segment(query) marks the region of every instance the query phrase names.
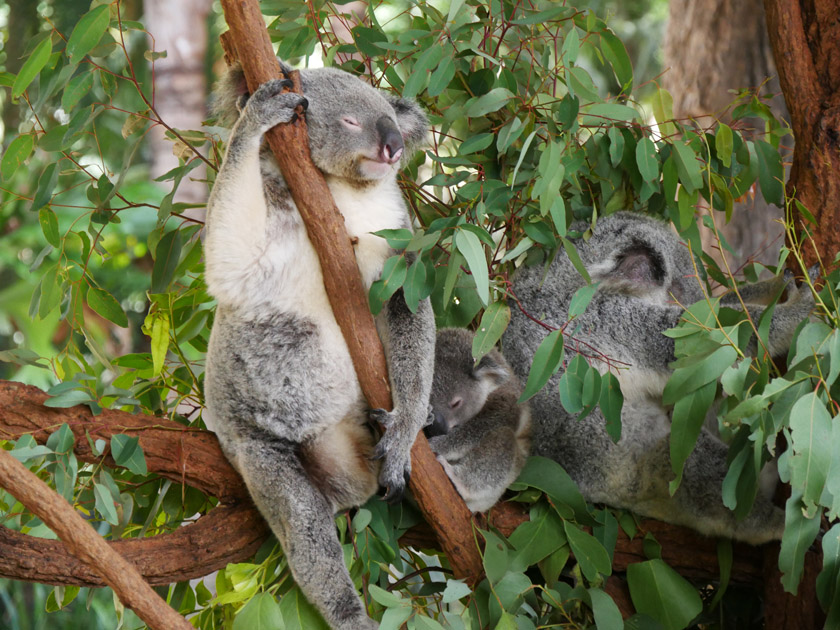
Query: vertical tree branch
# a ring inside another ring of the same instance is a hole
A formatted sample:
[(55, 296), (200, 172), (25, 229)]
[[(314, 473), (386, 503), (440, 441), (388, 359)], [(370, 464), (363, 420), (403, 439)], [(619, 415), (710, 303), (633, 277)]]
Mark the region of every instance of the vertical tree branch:
[(828, 265), (840, 247), (840, 171), (840, 73), (836, 72), (840, 63), (840, 0), (764, 0), (768, 30), (782, 89), (789, 112), (796, 143), (787, 191), (813, 214), (818, 224), (813, 230), (815, 250), (805, 250), (806, 263), (810, 265), (820, 259)]
[[(266, 137), (306, 227), (309, 238), (318, 255), (329, 300), (350, 352), (363, 393), (372, 408), (392, 409), (385, 355), (375, 328), (351, 242), (346, 232), (343, 218), (335, 205), (323, 176), (310, 159), (304, 115), (300, 112), (295, 123), (277, 126), (267, 132)], [(425, 438), (421, 432), (412, 450), (412, 474), (410, 487), (426, 519), (433, 527), (456, 575), (471, 582), (477, 581), (482, 573), (482, 562), (473, 538), (469, 512), (433, 455)], [(230, 31), (226, 47), (226, 57), (236, 56), (242, 64), (249, 90), (253, 93), (261, 83), (280, 77), (279, 68), (257, 0), (222, 0), (222, 6)]]
[(134, 611), (153, 630), (194, 630), (192, 625), (166, 604), (143, 579), (136, 567), (112, 549), (74, 509), (71, 505), (19, 462), (7, 451), (0, 449), (0, 481), (3, 487), (20, 501), (54, 531), (69, 550), (101, 576), (106, 584), (111, 587), (123, 603)]

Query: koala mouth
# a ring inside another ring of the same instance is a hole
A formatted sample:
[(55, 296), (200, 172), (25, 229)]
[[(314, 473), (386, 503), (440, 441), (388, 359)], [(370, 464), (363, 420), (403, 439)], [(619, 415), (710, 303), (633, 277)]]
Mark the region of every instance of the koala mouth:
[(362, 177), (366, 179), (380, 179), (392, 174), (396, 169), (399, 162), (399, 156), (395, 156), (396, 159), (390, 160), (376, 159), (368, 157), (362, 157), (359, 162), (358, 168)]

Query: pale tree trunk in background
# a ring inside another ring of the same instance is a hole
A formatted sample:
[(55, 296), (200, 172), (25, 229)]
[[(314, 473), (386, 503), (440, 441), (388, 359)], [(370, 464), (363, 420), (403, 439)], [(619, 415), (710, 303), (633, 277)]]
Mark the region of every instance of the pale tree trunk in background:
[[(5, 70), (14, 74), (18, 73), (23, 63), (22, 57), (26, 46), (38, 30), (38, 23), (37, 3), (30, 0), (6, 0), (9, 8), (8, 21), (9, 27), (3, 49), (7, 56), (5, 62)], [(4, 143), (7, 144), (17, 133), (17, 128), (20, 121), (20, 106), (10, 102), (10, 93), (5, 90), (2, 116), (4, 131)]]
[[(155, 60), (155, 107), (162, 120), (176, 129), (199, 130), (206, 114), (207, 87), (205, 73), (205, 60), (208, 41), (207, 19), (213, 0), (144, 0), (147, 31), (153, 36), (155, 51), (167, 51), (167, 57)], [(156, 177), (178, 166), (178, 159), (173, 153), (173, 142), (164, 138), (164, 129), (158, 125), (151, 131), (150, 140), (152, 156), (152, 177)], [(205, 166), (201, 165), (190, 173), (180, 184), (175, 200), (188, 203), (203, 203), (207, 197), (207, 185), (200, 181), (205, 178)], [(185, 214), (194, 218), (204, 220), (204, 209), (194, 209)]]
[[(678, 118), (694, 117), (705, 126), (711, 122), (713, 116), (728, 124), (732, 121), (724, 111), (736, 96), (729, 91), (757, 87), (772, 78), (762, 92), (777, 95), (779, 88), (768, 37), (762, 0), (672, 0), (664, 47), (666, 73), (663, 78), (663, 86), (673, 95), (674, 115)], [(752, 260), (768, 264), (775, 263), (782, 242), (783, 228), (778, 222), (782, 215), (782, 210), (765, 202), (757, 192), (756, 198), (736, 203), (731, 222), (725, 225), (724, 213), (715, 213), (715, 222), (726, 240), (739, 255), (735, 258), (727, 253), (727, 260), (733, 272)], [(701, 228), (705, 250), (720, 262), (717, 243), (712, 233)], [(777, 117), (787, 118), (784, 100), (778, 94), (769, 104)], [(758, 134), (763, 133), (763, 121), (757, 120), (747, 124)], [(783, 142), (787, 145), (792, 143), (789, 137)]]

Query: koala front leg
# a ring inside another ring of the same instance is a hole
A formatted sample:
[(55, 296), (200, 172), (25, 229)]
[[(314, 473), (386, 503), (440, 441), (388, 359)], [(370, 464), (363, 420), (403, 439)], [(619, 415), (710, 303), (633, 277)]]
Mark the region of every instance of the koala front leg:
[(251, 496), (280, 542), (295, 580), (308, 600), (317, 608), (333, 630), (376, 630), (379, 626), (368, 617), (347, 570), (335, 528), (332, 505), (311, 482), (295, 453), (295, 443), (276, 440), (248, 440), (237, 445), (237, 460), (244, 465), (239, 466)]
[(224, 159), (208, 202), (207, 232), (205, 248), (208, 283), (219, 288), (230, 285), (235, 289), (252, 270), (253, 264), (260, 256), (266, 239), (267, 206), (263, 192), (264, 184), (260, 167), (260, 145), (263, 134), (273, 126), (293, 120), (296, 106), (308, 104), (303, 95), (281, 92), (291, 84), (285, 80), (273, 80), (262, 85), (248, 101), (232, 131)]
[(405, 302), (401, 288), (391, 298), (377, 320), (380, 335), (385, 349), (388, 365), (394, 409), (390, 412), (382, 410), (371, 410), (371, 416), (385, 427), (385, 433), (377, 444), (374, 457), (382, 460), (379, 483), (386, 488), (385, 500), (398, 501), (402, 495), (411, 470), (410, 451), (419, 432), (429, 421), (429, 399), (434, 368), (435, 340), (434, 316), (428, 299), (420, 302), (416, 313), (411, 313)]

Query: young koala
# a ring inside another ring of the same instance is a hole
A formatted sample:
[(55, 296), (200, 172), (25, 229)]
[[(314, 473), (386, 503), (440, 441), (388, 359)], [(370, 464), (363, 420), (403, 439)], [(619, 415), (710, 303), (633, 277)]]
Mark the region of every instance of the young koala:
[[(660, 401), (674, 356), (674, 340), (661, 333), (676, 326), (683, 315), (683, 308), (703, 298), (689, 253), (668, 225), (644, 216), (623, 212), (601, 219), (589, 241), (578, 240), (576, 248), (593, 281), (601, 283), (587, 309), (566, 330), (585, 347), (630, 366), (617, 374), (625, 400), (622, 415), (622, 437), (616, 445), (608, 435), (599, 409), (579, 421), (562, 408), (558, 387), (562, 368), (530, 402), (534, 424), (534, 452), (561, 462), (588, 500), (632, 510), (643, 515), (694, 528), (704, 534), (730, 537), (755, 544), (782, 537), (784, 514), (764, 496), (758, 496), (752, 512), (740, 523), (722, 502), (721, 487), (727, 471), (727, 446), (705, 429), (701, 432), (695, 449), (685, 465), (682, 482), (674, 497), (669, 495), (668, 482), (673, 477), (669, 453), (670, 416)], [(521, 269), (513, 279), (513, 290), (527, 314), (557, 328), (566, 324), (571, 297), (585, 282), (567, 257), (560, 254), (547, 269), (536, 267)], [(503, 352), (518, 376), (526, 378), (535, 351), (548, 332), (518, 309), (512, 309), (511, 323), (503, 338)], [(776, 356), (786, 353), (797, 325), (809, 314), (815, 304), (807, 287), (793, 290), (787, 301), (775, 306), (769, 332), (770, 352)], [(747, 304), (754, 321), (758, 321), (764, 307)], [(774, 286), (771, 282), (753, 293), (766, 295)], [(741, 308), (737, 300), (727, 296), (723, 302), (734, 308)], [(566, 357), (571, 358), (575, 342), (568, 341)]]
[(473, 335), (469, 330), (452, 328), (438, 331), (435, 352), (435, 367), (430, 401), (434, 415), (434, 423), (425, 429), (432, 449), (456, 488), (472, 512), (486, 511), (497, 502), (507, 487), (515, 480), (523, 466), (530, 450), (530, 414), (527, 404), (519, 405), (517, 401), (522, 391), (520, 383), (501, 353), (494, 349), (476, 363), (471, 354)]
[(428, 300), (412, 315), (400, 290), (388, 301), (376, 321), (386, 352), (395, 410), (375, 413), (386, 429), (378, 444), (367, 425), (368, 411), (344, 340), (326, 296), (319, 262), (288, 188), (262, 135), (273, 126), (293, 119), (297, 105), (305, 106), (312, 160), (324, 174), (354, 244), (359, 268), (366, 287), (379, 277), (385, 260), (393, 253), (386, 241), (370, 233), (383, 229), (410, 228), (410, 221), (395, 177), (402, 157), (410, 155), (427, 134), (426, 116), (415, 104), (380, 91), (347, 73), (333, 69), (302, 70), (303, 96), (282, 91), (291, 84), (283, 79), (267, 82), (248, 98), (241, 69), (235, 68), (219, 83), (215, 101), (221, 119), (238, 116), (209, 201), (205, 245), (207, 286), (218, 303), (207, 356), (205, 422), (218, 436), (224, 452), (242, 476), (256, 504), (281, 543), (297, 584), (335, 630), (375, 629), (378, 625), (368, 618), (345, 566), (333, 519), (336, 511), (364, 503), (382, 484), (389, 500), (400, 497), (410, 470), (410, 447), (427, 421), (436, 329)]

